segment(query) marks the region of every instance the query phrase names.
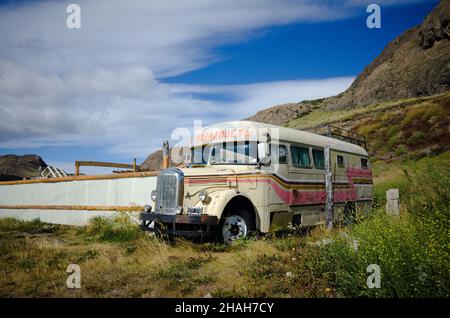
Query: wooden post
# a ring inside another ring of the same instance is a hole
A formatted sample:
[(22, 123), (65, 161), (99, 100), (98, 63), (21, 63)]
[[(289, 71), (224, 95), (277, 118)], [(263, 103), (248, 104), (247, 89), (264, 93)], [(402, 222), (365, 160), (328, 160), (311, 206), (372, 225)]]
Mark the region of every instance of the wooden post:
[(80, 166), (78, 161), (75, 161), (75, 176), (79, 176), (79, 170)]
[(332, 138), (332, 133), (331, 126), (329, 125), (327, 125), (327, 136), (331, 138)]
[(168, 140), (165, 140), (163, 143), (163, 156), (162, 169), (167, 169), (169, 166), (169, 144)]
[(397, 189), (388, 189), (386, 192), (386, 213), (391, 215), (398, 216), (400, 211), (399, 206), (399, 190)]
[(330, 151), (330, 147), (331, 146), (327, 145), (324, 150), (325, 166), (325, 175), (326, 197), (326, 225), (329, 230), (333, 229), (333, 221), (334, 217), (333, 204), (333, 198), (332, 177), (331, 158)]

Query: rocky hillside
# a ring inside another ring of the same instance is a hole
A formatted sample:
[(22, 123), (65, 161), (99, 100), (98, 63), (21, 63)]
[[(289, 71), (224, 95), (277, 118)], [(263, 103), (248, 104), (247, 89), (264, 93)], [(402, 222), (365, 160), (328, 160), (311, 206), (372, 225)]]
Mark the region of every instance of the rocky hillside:
[(398, 99), (433, 95), (448, 91), (450, 86), (450, 0), (443, 0), (426, 18), (422, 24), (407, 31), (388, 44), (381, 54), (359, 74), (350, 87), (344, 92), (335, 96), (319, 100), (280, 105), (263, 110), (248, 118), (248, 120), (284, 125), (291, 121), (301, 117), (318, 108), (326, 110), (335, 110), (348, 109)]
[[(162, 150), (158, 150), (153, 153), (149, 155), (143, 163), (139, 165), (140, 170), (145, 171), (153, 171), (160, 170), (162, 166), (162, 158), (163, 160)], [(174, 148), (170, 148), (170, 154), (173, 155), (178, 149), (181, 159), (183, 156), (181, 150), (181, 148), (176, 147)], [(177, 163), (172, 160), (173, 159), (171, 156), (170, 165), (172, 167), (177, 166), (178, 168), (182, 164), (181, 162)]]
[(446, 142), (450, 139), (450, 91), (448, 92), (431, 96), (402, 99), (348, 109), (334, 110), (315, 109), (299, 118), (291, 121), (285, 126), (289, 127), (316, 132), (321, 132), (323, 125), (329, 124), (354, 131), (367, 137), (367, 148), (373, 160), (389, 161), (406, 158), (417, 159), (427, 156), (433, 156), (450, 150), (450, 143)]
[(0, 156), (0, 181), (19, 180), (25, 178), (30, 178), (39, 176), (39, 167), (45, 168), (47, 165), (40, 156), (31, 154), (22, 156), (14, 155), (6, 155)]

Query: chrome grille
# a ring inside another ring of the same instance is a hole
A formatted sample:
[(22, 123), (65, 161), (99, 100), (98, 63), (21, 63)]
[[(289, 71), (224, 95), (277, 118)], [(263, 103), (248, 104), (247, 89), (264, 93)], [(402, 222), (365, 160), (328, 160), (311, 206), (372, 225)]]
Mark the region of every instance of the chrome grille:
[(184, 179), (184, 175), (182, 171), (178, 169), (174, 168), (170, 168), (161, 172), (157, 179), (156, 196), (156, 201), (155, 203), (156, 207), (155, 212), (161, 213), (172, 214), (180, 213), (181, 211), (184, 187), (183, 186)]

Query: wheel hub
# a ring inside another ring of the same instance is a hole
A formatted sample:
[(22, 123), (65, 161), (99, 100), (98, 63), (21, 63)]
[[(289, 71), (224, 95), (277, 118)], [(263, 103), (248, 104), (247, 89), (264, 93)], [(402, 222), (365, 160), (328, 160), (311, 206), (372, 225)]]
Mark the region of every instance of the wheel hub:
[(233, 241), (237, 239), (242, 238), (247, 236), (248, 228), (245, 219), (238, 215), (233, 215), (226, 218), (222, 229), (223, 235), (224, 240), (227, 242)]

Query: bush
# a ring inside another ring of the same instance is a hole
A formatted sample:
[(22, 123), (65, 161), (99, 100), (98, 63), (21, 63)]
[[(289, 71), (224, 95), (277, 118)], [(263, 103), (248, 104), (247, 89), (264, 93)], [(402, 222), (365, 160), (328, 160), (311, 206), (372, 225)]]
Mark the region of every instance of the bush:
[(13, 218), (5, 218), (0, 220), (0, 232), (22, 232), (30, 234), (40, 234), (53, 233), (64, 229), (64, 226), (60, 225), (52, 224), (48, 224), (40, 221), (40, 219), (35, 219), (31, 221), (26, 221), (20, 220)]
[(398, 134), (401, 130), (401, 129), (400, 125), (396, 124), (398, 125), (393, 125), (389, 127), (386, 133), (386, 136), (389, 138), (391, 138)]
[(408, 145), (415, 145), (420, 143), (424, 141), (425, 139), (425, 135), (423, 132), (419, 131), (415, 131), (412, 135), (407, 141)]
[[(332, 281), (338, 292), (347, 297), (450, 297), (450, 243), (449, 234), (450, 214), (448, 204), (450, 196), (450, 184), (448, 171), (440, 171), (434, 168), (429, 168), (421, 172), (412, 171), (408, 172), (408, 183), (402, 194), (403, 209), (400, 217), (386, 215), (382, 209), (377, 210), (372, 217), (361, 223), (347, 229), (347, 236), (336, 235), (332, 244), (320, 246), (320, 257), (325, 265), (325, 272), (332, 273)], [(381, 289), (369, 289), (366, 285), (367, 274), (366, 269), (369, 264), (378, 264), (381, 269)]]
[(406, 146), (402, 144), (400, 144), (397, 148), (395, 152), (395, 155), (400, 156), (408, 155), (407, 154), (408, 152)]
[(136, 240), (144, 237), (144, 231), (141, 230), (137, 223), (134, 222), (129, 215), (124, 213), (113, 217), (98, 217), (92, 218), (87, 226), (81, 229), (82, 234), (84, 234), (85, 238), (89, 240), (109, 241), (118, 242), (122, 242)]

